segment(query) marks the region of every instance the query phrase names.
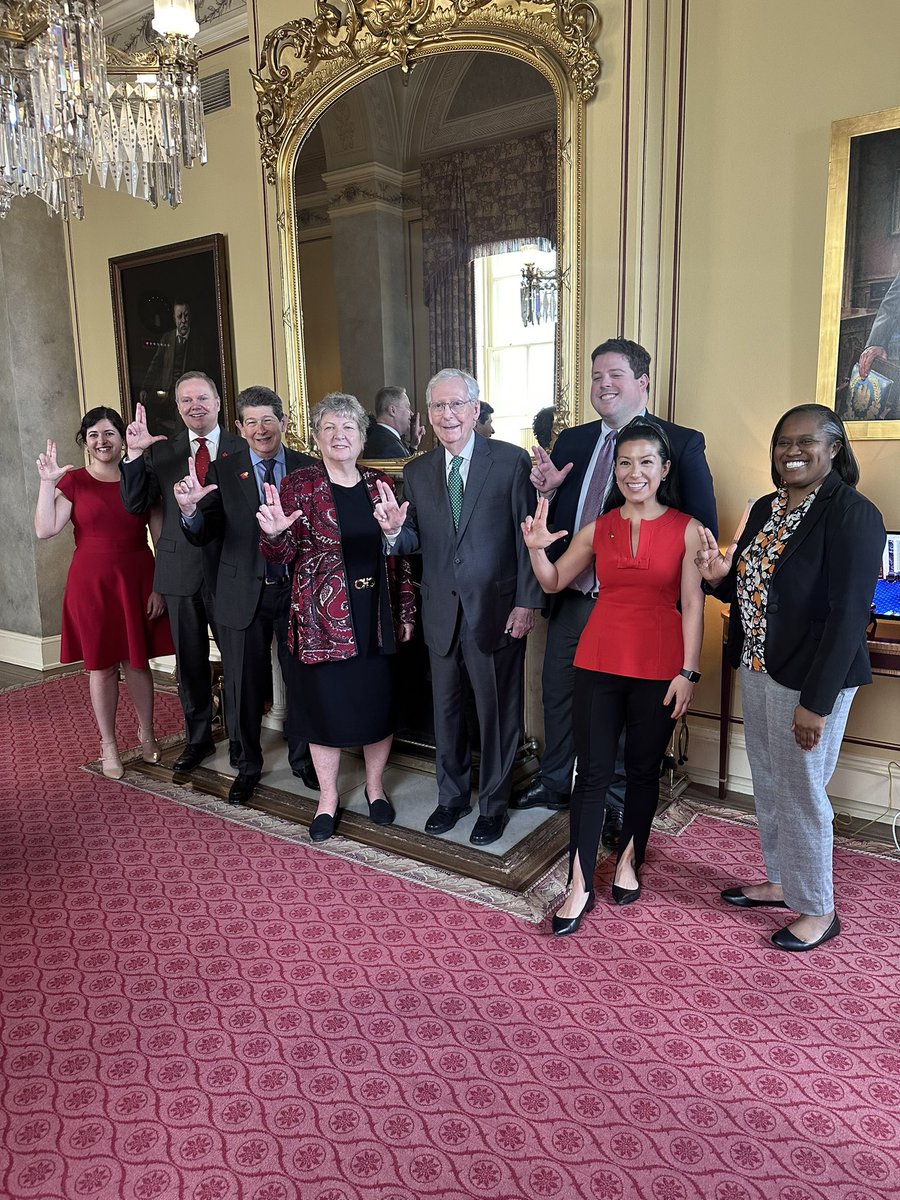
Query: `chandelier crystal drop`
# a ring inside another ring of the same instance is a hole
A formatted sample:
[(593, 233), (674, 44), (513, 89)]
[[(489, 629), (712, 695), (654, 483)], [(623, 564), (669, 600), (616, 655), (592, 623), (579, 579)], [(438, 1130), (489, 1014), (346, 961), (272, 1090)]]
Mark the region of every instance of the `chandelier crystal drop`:
[(182, 199), (182, 168), (206, 162), (205, 131), (197, 68), (201, 51), (191, 39), (198, 32), (193, 0), (156, 0), (153, 26), (159, 36), (151, 53), (127, 55), (106, 44), (97, 0), (0, 0), (0, 216), (5, 216), (14, 198), (32, 193), (41, 197), (50, 211), (66, 219), (83, 216), (83, 180), (96, 177), (101, 185), (121, 188), (156, 207), (162, 201), (176, 208)]
[(521, 274), (520, 293), (522, 321), (524, 326), (556, 322), (558, 310), (558, 275), (556, 270), (540, 270), (532, 263), (527, 263), (522, 267)]

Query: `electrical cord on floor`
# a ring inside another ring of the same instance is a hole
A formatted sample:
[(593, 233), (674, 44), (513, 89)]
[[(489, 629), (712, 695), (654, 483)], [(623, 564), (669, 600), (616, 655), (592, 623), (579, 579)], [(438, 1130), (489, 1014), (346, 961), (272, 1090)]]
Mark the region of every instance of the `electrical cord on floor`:
[[(852, 831), (847, 830), (849, 836), (858, 837), (871, 826), (878, 823), (893, 811), (894, 815), (891, 820), (891, 834), (896, 849), (900, 852), (900, 840), (898, 840), (898, 822), (900, 822), (900, 809), (894, 811), (893, 797), (894, 777), (894, 771), (900, 772), (900, 763), (892, 760), (887, 763), (889, 788), (888, 805), (881, 813), (863, 823), (859, 828)], [(835, 819), (835, 826), (846, 825), (855, 818), (847, 814), (838, 814)]]

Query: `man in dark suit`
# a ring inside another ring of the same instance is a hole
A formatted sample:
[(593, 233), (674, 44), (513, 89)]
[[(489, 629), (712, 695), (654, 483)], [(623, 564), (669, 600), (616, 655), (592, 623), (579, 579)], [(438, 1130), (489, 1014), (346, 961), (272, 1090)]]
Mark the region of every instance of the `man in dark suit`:
[(439, 372), (429, 383), (426, 395), (429, 417), (440, 447), (409, 464), (404, 471), (405, 503), (399, 507), (391, 488), (379, 486), (381, 499), (374, 512), (385, 535), (387, 552), (402, 554), (421, 552), (423, 561), (422, 594), (424, 636), (429, 649), (433, 684), (438, 805), (425, 824), (427, 833), (446, 833), (471, 809), (471, 750), (465, 721), (466, 674), (472, 686), (480, 732), (479, 816), (469, 839), (475, 845), (487, 845), (499, 839), (506, 823), (511, 777), (520, 735), (525, 639), (543, 599), (520, 534), (520, 524), (533, 506), (529, 479), (530, 461), (524, 451), (510, 444), (478, 437), (473, 433), (479, 412), (479, 384), (464, 371), (450, 369)]
[(386, 386), (378, 391), (375, 398), (375, 423), (370, 426), (362, 455), (362, 459), (373, 459), (406, 458), (415, 452), (421, 440), (424, 430), (418, 413), (413, 414), (410, 401), (405, 389), (395, 386)]
[[(609, 339), (592, 352), (591, 404), (602, 420), (562, 431), (551, 455), (535, 446), (536, 464), (530, 479), (539, 493), (551, 500), (550, 521), (555, 530), (566, 529), (570, 535), (554, 544), (551, 557), (558, 558), (578, 530), (598, 517), (612, 474), (615, 433), (647, 409), (650, 357), (644, 347), (625, 339)], [(512, 808), (544, 807), (556, 810), (568, 807), (575, 756), (572, 729), (572, 703), (575, 650), (596, 597), (596, 579), (591, 571), (590, 578), (578, 579), (551, 604), (542, 680), (545, 729), (545, 745), (539, 777), (512, 798)], [(653, 420), (665, 431), (673, 453), (672, 473), (677, 484), (682, 510), (697, 518), (705, 527), (717, 530), (716, 511), (712, 477), (705, 456), (705, 443), (701, 433), (653, 416)], [(620, 776), (607, 799), (607, 817), (603, 835), (604, 845), (615, 846), (621, 824), (623, 781)]]
[(173, 306), (174, 328), (162, 335), (141, 387), (140, 398), (146, 408), (149, 426), (157, 433), (173, 435), (178, 431), (175, 390), (177, 381), (186, 373), (197, 371), (207, 372), (215, 369), (204, 341), (191, 325), (191, 306), (186, 300), (176, 299)]
[(173, 766), (176, 771), (189, 771), (216, 750), (211, 730), (213, 708), (209, 656), (209, 628), (218, 639), (213, 608), (213, 596), (218, 564), (218, 545), (213, 542), (201, 549), (188, 543), (182, 535), (179, 510), (172, 491), (176, 482), (185, 476), (189, 460), (197, 458), (197, 472), (204, 480), (210, 464), (241, 449), (242, 439), (221, 429), (218, 423), (221, 402), (214, 382), (201, 372), (190, 372), (179, 379), (176, 386), (176, 406), (185, 427), (174, 439), (149, 434), (144, 406), (137, 404), (134, 419), (126, 429), (126, 455), (120, 464), (122, 500), (130, 513), (141, 513), (161, 503), (163, 520), (161, 535), (157, 545), (153, 588), (165, 597), (175, 649), (179, 695), (185, 718), (186, 748)]
[[(290, 570), (279, 564), (267, 564), (259, 550), (259, 529), (256, 514), (263, 497), (263, 482), (279, 487), (285, 475), (314, 460), (284, 447), (282, 437), (287, 425), (280, 398), (269, 388), (258, 386), (241, 391), (237, 403), (237, 424), (245, 443), (241, 449), (211, 465), (205, 486), (200, 483), (192, 460), (187, 475), (175, 484), (174, 495), (181, 514), (182, 531), (187, 540), (198, 547), (219, 540), (221, 545), (216, 585), (216, 609), (223, 662), (228, 713), (239, 748), (236, 764), (238, 774), (229, 792), (229, 803), (240, 804), (248, 802), (259, 780), (263, 764), (260, 735), (264, 705), (269, 693), (272, 638), (276, 635), (282, 672), (287, 687), (287, 632), (291, 587)], [(291, 770), (309, 786), (314, 782), (307, 746), (294, 732), (296, 708), (289, 693), (285, 728)]]

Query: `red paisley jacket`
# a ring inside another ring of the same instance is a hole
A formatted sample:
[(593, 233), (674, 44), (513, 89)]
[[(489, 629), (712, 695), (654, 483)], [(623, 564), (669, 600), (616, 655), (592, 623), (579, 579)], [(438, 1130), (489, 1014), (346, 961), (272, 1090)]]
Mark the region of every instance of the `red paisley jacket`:
[[(306, 665), (353, 658), (358, 652), (351, 620), (347, 579), (341, 547), (341, 535), (331, 488), (325, 468), (317, 462), (286, 475), (279, 490), (285, 513), (301, 512), (294, 524), (277, 539), (270, 540), (261, 534), (260, 551), (267, 560), (293, 566), (292, 594), (287, 646)], [(400, 557), (385, 557), (378, 585), (379, 623), (379, 644), (384, 654), (396, 651), (396, 636), (399, 625), (415, 621), (415, 602), (408, 561)], [(378, 479), (393, 487), (388, 475), (362, 466), (360, 471), (373, 504), (379, 499), (375, 484)]]

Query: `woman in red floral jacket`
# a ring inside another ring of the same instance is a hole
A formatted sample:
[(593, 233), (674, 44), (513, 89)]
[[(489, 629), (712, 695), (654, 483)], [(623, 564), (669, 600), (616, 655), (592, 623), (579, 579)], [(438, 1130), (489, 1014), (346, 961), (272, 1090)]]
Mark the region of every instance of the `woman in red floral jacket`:
[(315, 842), (332, 837), (339, 816), (338, 773), (342, 748), (362, 745), (366, 764), (366, 797), (371, 821), (384, 826), (393, 822), (396, 813), (383, 788), (383, 772), (389, 756), (395, 724), (395, 688), (393, 656), (399, 643), (410, 639), (416, 614), (407, 560), (383, 556), (381, 531), (371, 511), (379, 499), (375, 481), (392, 482), (381, 472), (356, 466), (369, 427), (366, 412), (353, 396), (331, 392), (311, 412), (312, 433), (323, 461), (294, 471), (283, 480), (280, 491), (266, 485), (266, 502), (258, 512), (261, 552), (270, 561), (294, 568), (288, 642), (294, 674), (289, 691), (289, 702), (302, 704), (300, 735), (308, 741), (320, 784), (319, 806), (309, 832)]

